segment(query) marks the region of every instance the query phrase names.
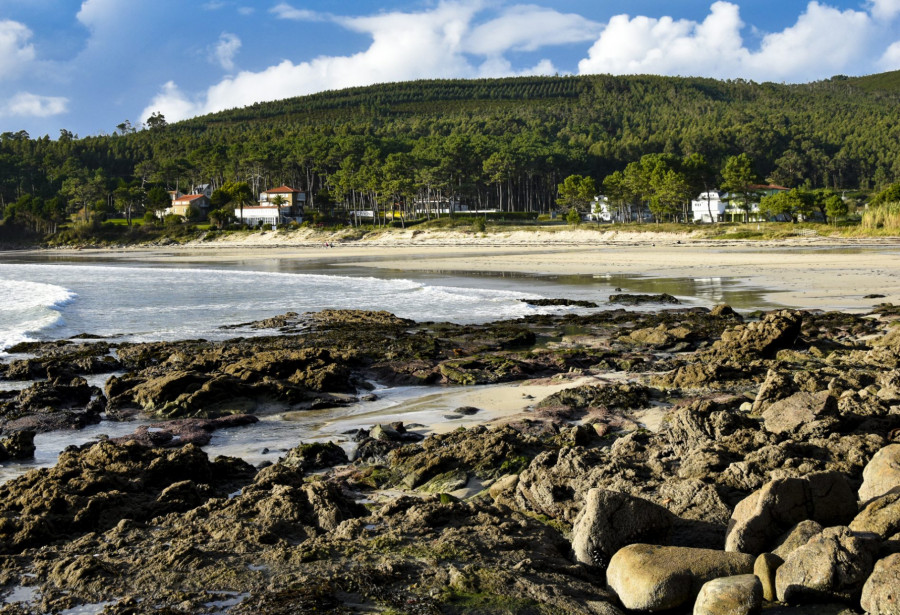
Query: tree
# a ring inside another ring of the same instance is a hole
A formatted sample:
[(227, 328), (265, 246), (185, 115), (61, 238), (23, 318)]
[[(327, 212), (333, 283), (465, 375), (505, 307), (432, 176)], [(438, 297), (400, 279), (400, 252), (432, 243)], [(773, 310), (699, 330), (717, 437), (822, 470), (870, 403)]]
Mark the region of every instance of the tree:
[(576, 225), (580, 224), (581, 220), (581, 216), (578, 210), (574, 207), (569, 209), (569, 210), (566, 216), (566, 220), (568, 224), (572, 225)]
[(149, 129), (154, 130), (160, 129), (166, 127), (167, 123), (164, 116), (160, 111), (156, 111), (150, 115), (146, 121), (146, 124)]
[(225, 208), (211, 210), (208, 214), (209, 219), (218, 229), (222, 229), (226, 225), (235, 220), (235, 217), (232, 210)]
[(847, 203), (838, 195), (833, 193), (825, 198), (825, 209), (827, 217), (834, 221), (839, 218), (847, 216), (849, 209)]
[(575, 209), (576, 213), (589, 210), (590, 205), (597, 194), (597, 189), (595, 181), (592, 177), (585, 177), (581, 175), (570, 175), (562, 183), (557, 186), (559, 197), (555, 203), (562, 208)]
[(139, 205), (144, 195), (142, 190), (137, 187), (123, 186), (118, 187), (114, 192), (114, 199), (117, 206), (120, 210), (124, 212), (128, 226), (132, 225), (132, 214), (135, 207)]
[(247, 182), (229, 182), (224, 185), (222, 189), (229, 197), (229, 202), (233, 205), (237, 205), (240, 211), (239, 222), (244, 225), (243, 208), (254, 201), (253, 192)]
[(743, 153), (738, 156), (731, 156), (726, 161), (722, 173), (722, 183), (721, 188), (730, 195), (731, 201), (744, 211), (745, 223), (748, 218), (756, 192), (751, 187), (755, 178), (752, 168), (752, 163), (748, 155)]

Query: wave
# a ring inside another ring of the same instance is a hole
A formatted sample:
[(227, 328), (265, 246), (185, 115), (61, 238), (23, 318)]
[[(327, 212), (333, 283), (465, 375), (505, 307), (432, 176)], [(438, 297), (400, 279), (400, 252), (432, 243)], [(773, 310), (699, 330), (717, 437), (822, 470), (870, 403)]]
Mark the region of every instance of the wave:
[(76, 293), (62, 286), (52, 284), (19, 280), (0, 279), (0, 294), (4, 299), (0, 304), (0, 352), (18, 343), (26, 341), (34, 341), (35, 335), (63, 324), (62, 309), (76, 298)]

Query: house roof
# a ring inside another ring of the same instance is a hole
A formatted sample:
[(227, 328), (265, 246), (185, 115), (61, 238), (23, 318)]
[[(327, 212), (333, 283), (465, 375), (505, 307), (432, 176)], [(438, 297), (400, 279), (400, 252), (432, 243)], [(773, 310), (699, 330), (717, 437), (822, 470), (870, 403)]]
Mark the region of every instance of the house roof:
[(295, 189), (285, 185), (282, 186), (272, 189), (263, 192), (267, 194), (282, 193), (301, 193), (302, 191)]
[(790, 189), (779, 185), (771, 184), (755, 184), (748, 187), (755, 190), (788, 190)]
[(189, 203), (194, 201), (200, 198), (209, 198), (202, 194), (192, 194), (188, 195), (185, 195), (174, 200), (174, 202), (178, 202)]

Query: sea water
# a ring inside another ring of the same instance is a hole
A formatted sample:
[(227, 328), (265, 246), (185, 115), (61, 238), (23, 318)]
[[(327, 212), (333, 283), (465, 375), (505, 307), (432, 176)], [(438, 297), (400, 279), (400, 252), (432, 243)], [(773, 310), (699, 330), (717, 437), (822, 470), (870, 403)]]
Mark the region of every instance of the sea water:
[(304, 312), (329, 308), (344, 309), (387, 310), (399, 316), (420, 321), (482, 322), (554, 311), (554, 308), (533, 308), (519, 300), (536, 294), (519, 291), (480, 287), (447, 286), (409, 279), (385, 279), (380, 277), (271, 272), (215, 268), (134, 267), (109, 265), (39, 264), (0, 264), (0, 351), (22, 341), (61, 339), (86, 334), (115, 338), (121, 341), (148, 341), (198, 338), (217, 339), (248, 334), (253, 330), (236, 333), (221, 327), (275, 316), (289, 311)]

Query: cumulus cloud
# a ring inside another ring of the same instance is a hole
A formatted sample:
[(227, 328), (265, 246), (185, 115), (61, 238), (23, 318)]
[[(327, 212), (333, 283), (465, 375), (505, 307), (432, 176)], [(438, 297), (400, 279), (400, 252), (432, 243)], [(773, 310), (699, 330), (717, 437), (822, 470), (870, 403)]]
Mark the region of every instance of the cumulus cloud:
[(870, 2), (872, 15), (879, 19), (890, 20), (900, 14), (900, 0), (873, 0)]
[(35, 59), (34, 47), (29, 42), (32, 36), (31, 30), (21, 23), (10, 20), (0, 20), (0, 79), (12, 76), (18, 73), (29, 63)]
[(762, 80), (802, 81), (830, 75), (852, 65), (865, 53), (873, 25), (871, 17), (865, 12), (850, 10), (843, 11), (811, 1), (795, 24), (780, 32), (765, 34), (757, 50), (752, 50), (744, 44), (741, 34), (742, 25), (737, 4), (718, 0), (711, 7), (710, 12), (703, 22), (622, 15), (612, 18), (579, 67), (579, 73), (698, 75), (723, 78), (740, 77)]
[(230, 71), (234, 69), (234, 58), (240, 49), (242, 44), (241, 39), (233, 33), (223, 32), (212, 50), (210, 59), (226, 70)]
[(42, 96), (26, 92), (19, 92), (9, 100), (0, 105), (0, 115), (5, 116), (34, 117), (47, 117), (67, 112), (68, 99), (64, 97)]
[(474, 28), (466, 38), (465, 45), (467, 52), (486, 55), (503, 53), (507, 51), (533, 51), (546, 45), (560, 45), (594, 40), (602, 29), (601, 25), (576, 14), (563, 14), (551, 9), (530, 5), (510, 7), (498, 17)]
[(324, 90), (402, 80), (477, 75), (476, 70), (463, 55), (462, 39), (476, 10), (475, 4), (443, 3), (432, 10), (418, 13), (394, 12), (364, 17), (336, 18), (345, 28), (370, 35), (373, 41), (367, 50), (349, 56), (321, 57), (298, 64), (285, 60), (260, 72), (243, 71), (209, 88), (201, 100), (193, 101), (173, 83), (168, 83), (141, 114), (143, 119), (159, 109), (170, 122), (194, 115), (247, 105), (263, 100), (275, 100)]
[(891, 71), (900, 69), (900, 41), (898, 41), (889, 46), (888, 48), (879, 60), (879, 66), (885, 71)]

